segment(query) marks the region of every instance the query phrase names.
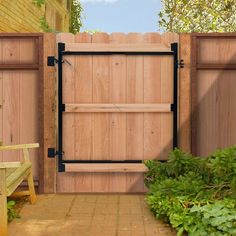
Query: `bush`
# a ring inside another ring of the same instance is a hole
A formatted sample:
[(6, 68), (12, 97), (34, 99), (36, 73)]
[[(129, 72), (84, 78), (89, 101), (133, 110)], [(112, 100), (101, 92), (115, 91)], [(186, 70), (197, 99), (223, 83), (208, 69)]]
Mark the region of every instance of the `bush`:
[(17, 218), (21, 218), (20, 217), (18, 213), (15, 208), (16, 202), (12, 200), (9, 200), (7, 203), (7, 208), (8, 220), (10, 223), (13, 219)]
[(164, 163), (157, 161), (146, 161), (145, 163), (149, 169), (145, 177), (145, 182), (149, 190), (147, 197), (148, 204), (156, 217), (170, 223), (177, 231), (179, 236), (186, 232), (190, 236), (209, 235), (213, 236), (236, 235), (236, 145), (225, 149), (216, 151), (215, 153), (207, 158), (203, 158), (195, 157), (180, 150), (176, 149), (170, 153), (168, 161)]

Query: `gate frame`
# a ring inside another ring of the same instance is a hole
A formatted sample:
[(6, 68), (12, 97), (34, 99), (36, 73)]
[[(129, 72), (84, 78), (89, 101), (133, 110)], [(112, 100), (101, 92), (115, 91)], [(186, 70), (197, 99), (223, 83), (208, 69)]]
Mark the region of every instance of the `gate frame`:
[(58, 150), (50, 149), (48, 151), (49, 157), (58, 156), (58, 172), (65, 172), (65, 163), (71, 163), (69, 164), (78, 163), (142, 163), (144, 160), (63, 160), (63, 154), (64, 156), (63, 147), (63, 141), (62, 137), (63, 127), (63, 113), (65, 110), (65, 104), (63, 104), (62, 93), (63, 93), (62, 89), (63, 89), (62, 85), (63, 75), (63, 65), (64, 61), (63, 59), (63, 55), (155, 55), (168, 55), (173, 56), (173, 102), (171, 105), (171, 112), (173, 112), (173, 149), (178, 147), (178, 76), (178, 67), (183, 68), (182, 60), (179, 61), (178, 57), (179, 57), (178, 51), (179, 43), (175, 42), (176, 43), (171, 43), (171, 52), (167, 51), (151, 52), (138, 52), (116, 51), (108, 51), (110, 52), (98, 51), (94, 52), (88, 51), (65, 51), (65, 43), (58, 42), (58, 60), (56, 60), (58, 67), (58, 134), (57, 132), (58, 140)]

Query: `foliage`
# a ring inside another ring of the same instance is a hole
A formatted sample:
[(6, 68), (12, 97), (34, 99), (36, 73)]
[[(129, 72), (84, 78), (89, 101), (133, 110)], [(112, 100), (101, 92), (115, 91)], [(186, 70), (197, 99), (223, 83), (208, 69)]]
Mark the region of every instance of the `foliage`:
[(40, 8), (41, 6), (45, 4), (45, 0), (33, 0), (33, 4), (34, 4)]
[(70, 23), (69, 32), (75, 34), (79, 32), (81, 27), (82, 27), (82, 13), (83, 9), (79, 1), (77, 0), (73, 0), (72, 3), (71, 8), (70, 19)]
[(43, 31), (44, 32), (54, 32), (54, 30), (50, 28), (48, 23), (45, 17), (46, 16), (44, 16), (40, 18), (40, 27)]
[(93, 30), (92, 30), (87, 29), (83, 31), (86, 33), (93, 34), (98, 33), (103, 31), (97, 29)]
[(236, 32), (236, 0), (190, 0), (162, 0), (163, 9), (159, 13), (159, 20), (158, 22), (160, 27), (165, 30), (168, 31), (180, 33), (182, 32), (186, 33), (195, 32)]
[(20, 218), (19, 214), (17, 212), (14, 207), (16, 203), (14, 203), (16, 202), (11, 200), (7, 202), (7, 206), (8, 220), (9, 222), (16, 218)]
[(152, 211), (156, 217), (170, 223), (178, 231), (178, 235), (182, 235), (185, 231), (190, 236), (202, 236), (206, 235), (219, 236), (226, 235), (224, 236), (236, 235), (236, 146), (217, 151), (207, 158), (194, 157), (176, 148), (169, 156), (169, 160), (165, 163), (157, 161), (145, 161), (149, 171), (146, 175), (145, 182), (149, 189), (147, 197), (147, 201)]

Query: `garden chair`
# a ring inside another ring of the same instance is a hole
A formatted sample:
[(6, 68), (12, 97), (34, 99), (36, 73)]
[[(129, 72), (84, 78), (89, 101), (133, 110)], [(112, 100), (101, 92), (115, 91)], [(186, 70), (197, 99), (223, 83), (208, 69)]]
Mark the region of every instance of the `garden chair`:
[[(14, 193), (15, 196), (22, 196), (29, 195), (30, 202), (33, 204), (36, 200), (36, 197), (34, 185), (32, 173), (32, 164), (29, 158), (29, 150), (27, 149), (34, 148), (39, 148), (38, 142), (33, 144), (25, 144), (5, 146), (0, 146), (0, 151), (23, 150), (23, 157), (24, 157), (22, 162), (0, 162), (0, 236), (7, 236), (7, 197), (12, 195)], [(27, 180), (29, 190), (25, 191), (15, 192), (17, 188), (22, 182), (23, 180)]]

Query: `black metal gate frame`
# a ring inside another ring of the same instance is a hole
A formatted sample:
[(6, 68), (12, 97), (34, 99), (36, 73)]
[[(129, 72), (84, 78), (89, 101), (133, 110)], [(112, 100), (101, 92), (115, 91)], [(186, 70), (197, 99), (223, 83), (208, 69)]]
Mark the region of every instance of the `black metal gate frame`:
[(63, 56), (68, 55), (115, 55), (113, 54), (122, 55), (147, 55), (152, 56), (160, 55), (160, 56), (164, 55), (168, 55), (173, 56), (173, 69), (174, 67), (173, 76), (173, 102), (171, 105), (171, 110), (173, 113), (173, 149), (178, 146), (178, 69), (179, 65), (178, 58), (178, 43), (171, 43), (171, 51), (155, 52), (130, 52), (120, 51), (110, 52), (98, 51), (94, 52), (86, 51), (81, 52), (79, 51), (65, 51), (65, 43), (58, 42), (58, 58), (57, 62), (58, 64), (58, 150), (55, 155), (58, 155), (58, 172), (65, 172), (65, 165), (63, 164), (70, 163), (129, 163), (142, 163), (142, 160), (63, 160), (63, 140), (62, 136), (63, 118), (63, 113), (65, 110), (65, 104), (63, 104), (62, 92), (63, 66), (64, 61), (63, 60)]

